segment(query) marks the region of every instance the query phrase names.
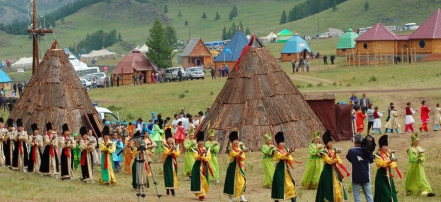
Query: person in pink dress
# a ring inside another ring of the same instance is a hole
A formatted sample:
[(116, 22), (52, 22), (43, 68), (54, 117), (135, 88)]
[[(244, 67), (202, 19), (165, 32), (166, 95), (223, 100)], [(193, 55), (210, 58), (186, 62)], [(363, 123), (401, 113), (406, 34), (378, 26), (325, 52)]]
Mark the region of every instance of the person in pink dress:
[(176, 143), (177, 144), (181, 144), (182, 147), (180, 148), (185, 148), (183, 144), (183, 143), (186, 138), (186, 132), (183, 126), (182, 125), (182, 121), (179, 121), (178, 124), (176, 131), (174, 135), (174, 136)]
[(428, 132), (429, 113), (431, 110), (431, 108), (430, 108), (425, 105), (425, 102), (424, 99), (421, 103), (421, 116), (420, 114), (422, 124), (419, 128), (419, 129), (421, 133), (424, 129), (425, 132)]

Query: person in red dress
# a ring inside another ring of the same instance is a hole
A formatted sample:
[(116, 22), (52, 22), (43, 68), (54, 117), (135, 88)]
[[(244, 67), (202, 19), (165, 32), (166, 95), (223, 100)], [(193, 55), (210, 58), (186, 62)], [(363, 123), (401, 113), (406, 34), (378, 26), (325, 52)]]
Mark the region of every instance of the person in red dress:
[(356, 109), (356, 116), (357, 133), (360, 134), (363, 132), (365, 126), (364, 121), (364, 120), (366, 117), (366, 116), (362, 111), (360, 106), (357, 106)]
[(421, 116), (420, 114), (422, 124), (419, 128), (419, 129), (421, 133), (424, 129), (425, 132), (428, 132), (428, 125), (427, 127), (429, 120), (429, 113), (431, 110), (431, 108), (430, 108), (425, 105), (425, 101), (423, 100), (421, 103)]

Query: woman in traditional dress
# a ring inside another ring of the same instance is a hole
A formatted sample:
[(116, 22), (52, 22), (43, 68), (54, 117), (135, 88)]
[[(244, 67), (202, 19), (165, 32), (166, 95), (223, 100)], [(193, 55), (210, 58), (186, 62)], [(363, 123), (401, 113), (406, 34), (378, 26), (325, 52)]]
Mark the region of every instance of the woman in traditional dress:
[(285, 140), (283, 132), (279, 132), (275, 135), (275, 139), (277, 147), (274, 151), (274, 159), (276, 166), (272, 183), (272, 187), (271, 198), (277, 202), (280, 200), (291, 200), (292, 202), (296, 202), (296, 195), (295, 182), (288, 167), (293, 168), (292, 164), (294, 160), (291, 154), (295, 149), (285, 149)]
[(11, 168), (13, 152), (14, 140), (12, 137), (15, 136), (16, 131), (15, 130), (13, 123), (13, 119), (8, 119), (7, 122), (7, 129), (5, 130), (3, 139), (4, 145), (3, 145), (5, 160), (5, 166)]
[(436, 105), (435, 111), (434, 126), (435, 124), (434, 129), (434, 131), (438, 131), (441, 121), (441, 110), (440, 105), (438, 102)]
[(205, 196), (207, 195), (209, 187), (209, 175), (213, 176), (213, 173), (209, 163), (211, 156), (210, 149), (205, 147), (204, 138), (204, 131), (199, 131), (197, 135), (197, 147), (193, 147), (192, 150), (194, 156), (195, 162), (193, 165), (191, 179), (191, 190), (195, 195), (201, 201), (205, 200)]
[[(182, 144), (182, 148), (185, 149), (185, 143), (184, 143), (186, 139), (186, 132), (182, 125), (182, 121), (179, 121), (174, 136), (177, 145), (178, 144)], [(194, 128), (190, 129), (189, 130), (187, 136), (191, 133), (194, 133)]]
[(62, 149), (61, 152), (61, 162), (60, 160), (61, 168), (61, 179), (64, 180), (69, 180), (73, 179), (73, 150), (76, 146), (76, 142), (71, 135), (69, 128), (67, 124), (62, 125), (62, 137), (60, 137), (60, 144)]
[(179, 147), (175, 147), (174, 140), (171, 132), (171, 128), (168, 128), (165, 132), (165, 139), (166, 137), (167, 144), (164, 145), (162, 157), (163, 163), (164, 183), (167, 193), (167, 195), (169, 195), (171, 191), (172, 196), (175, 196), (175, 189), (178, 189), (177, 167), (177, 157), (179, 157), (180, 153)]
[(123, 154), (124, 168), (124, 172), (127, 174), (131, 174), (132, 172), (132, 166), (135, 156), (136, 158), (137, 151), (136, 146), (135, 146), (133, 141), (130, 141), (133, 137), (135, 133), (135, 124), (131, 124), (128, 128), (128, 137), (125, 137), (125, 148)]
[(184, 160), (183, 172), (185, 177), (191, 177), (188, 179), (191, 179), (192, 168), (195, 161), (192, 148), (193, 148), (197, 146), (196, 142), (194, 138), (194, 130), (189, 130), (188, 133), (187, 137), (184, 142), (185, 151)]
[(323, 148), (323, 146), (320, 142), (320, 132), (318, 131), (313, 134), (313, 138), (308, 146), (309, 156), (308, 163), (307, 161), (306, 166), (302, 179), (302, 186), (306, 188), (307, 189), (317, 189), (321, 173), (322, 173), (323, 167), (323, 162), (321, 158), (320, 152)]
[(374, 109), (373, 115), (374, 119), (373, 126), (372, 134), (376, 134), (377, 130), (379, 133), (380, 134), (382, 134), (381, 125), (381, 118), (383, 114), (384, 113), (382, 113), (378, 111), (378, 107), (376, 106)]
[(405, 121), (405, 133), (407, 133), (409, 129), (410, 129), (413, 134), (414, 130), (413, 125), (415, 121), (414, 120), (413, 115), (419, 110), (414, 110), (411, 106), (411, 102), (407, 102), (407, 107), (405, 109), (406, 114)]
[(57, 157), (58, 141), (57, 135), (55, 131), (53, 130), (51, 122), (48, 122), (46, 125), (47, 132), (46, 133), (43, 137), (43, 141), (44, 151), (41, 157), (40, 173), (43, 175), (47, 176), (51, 176), (57, 178), (57, 177), (59, 170), (59, 162)]
[(407, 151), (409, 158), (409, 162), (408, 169), (406, 174), (405, 183), (405, 187), (406, 195), (411, 195), (411, 194), (415, 195), (419, 194), (423, 196), (433, 197), (435, 194), (431, 192), (433, 191), (429, 183), (426, 178), (424, 169), (422, 164), (424, 163), (426, 159), (425, 154), (425, 150), (419, 146), (419, 140), (418, 133), (414, 133), (411, 137), (411, 148)]
[(81, 172), (82, 176), (81, 176), (80, 180), (84, 182), (93, 181), (93, 153), (95, 150), (95, 143), (90, 141), (89, 136), (88, 137), (86, 126), (85, 128), (84, 126), (80, 128), (80, 134), (82, 138), (79, 142), (80, 147), (81, 151), (81, 160), (80, 158)]
[(366, 117), (365, 113), (364, 115), (363, 113), (360, 106), (357, 106), (356, 109), (356, 115), (355, 113), (356, 119), (356, 123), (357, 133), (360, 134), (363, 132), (365, 126), (364, 121), (364, 120)]
[(17, 119), (17, 132), (15, 133), (15, 137), (12, 139), (15, 139), (14, 146), (12, 162), (11, 166), (13, 170), (19, 170), (20, 172), (24, 172), (27, 170), (28, 162), (28, 146), (27, 148), (28, 140), (28, 136), (27, 131), (24, 131), (24, 129), (22, 119)]
[(160, 135), (164, 134), (164, 131), (158, 126), (159, 120), (155, 119), (157, 120), (154, 120), (153, 131), (152, 129), (153, 134), (150, 136), (151, 140), (155, 141), (157, 145), (158, 151), (160, 153), (162, 153), (162, 136)]
[(113, 162), (112, 157), (112, 153), (114, 153), (116, 149), (116, 147), (115, 143), (110, 140), (110, 134), (109, 127), (105, 126), (102, 132), (103, 137), (104, 135), (103, 141), (99, 142), (99, 146), (101, 153), (101, 175), (99, 179), (98, 180), (99, 183), (106, 184), (110, 184), (115, 185), (116, 183), (116, 179), (114, 173)]
[(268, 133), (264, 135), (265, 139), (265, 143), (261, 146), (261, 151), (263, 154), (263, 158), (262, 162), (264, 171), (263, 182), (263, 187), (267, 188), (271, 187), (273, 181), (273, 177), (275, 169), (273, 160), (273, 156), (274, 146), (272, 142), (271, 135), (272, 134)]
[(398, 113), (394, 106), (392, 104), (390, 107), (391, 111), (390, 112), (390, 118), (386, 125), (385, 124), (386, 132), (386, 133), (390, 133), (394, 131), (392, 130), (395, 130), (397, 134), (400, 133), (399, 128), (401, 127), (397, 119), (398, 115)]
[(392, 174), (392, 169), (395, 168), (401, 179), (401, 175), (396, 167), (396, 159), (393, 153), (390, 152), (388, 146), (388, 135), (384, 135), (379, 138), (379, 149), (375, 155), (375, 162), (378, 169), (376, 174), (375, 181), (375, 189), (374, 202), (396, 202), (398, 201), (396, 188), (394, 182), (394, 174)]
[(43, 148), (43, 141), (42, 137), (39, 133), (39, 129), (37, 124), (35, 123), (31, 125), (32, 133), (33, 134), (29, 136), (29, 142), (31, 149), (30, 148), (28, 167), (28, 172), (40, 173), (39, 172), (39, 170), (41, 162), (41, 150), (39, 149)]
[(74, 155), (73, 162), (74, 162), (73, 165), (75, 171), (78, 171), (80, 166), (81, 158), (81, 153), (80, 142), (82, 138), (82, 136), (77, 133), (79, 132), (74, 132), (73, 135), (73, 137), (76, 143), (76, 147), (73, 150), (73, 157)]
[(205, 142), (205, 147), (208, 149), (210, 149), (211, 157), (210, 161), (209, 162), (214, 175), (212, 181), (214, 181), (217, 183), (219, 183), (219, 166), (217, 156), (218, 152), (219, 154), (220, 146), (218, 142), (214, 140), (215, 138), (215, 133), (213, 129), (209, 129), (211, 130), (208, 130), (208, 136), (209, 140)]
[(5, 136), (4, 132), (5, 133), (4, 125), (3, 121), (4, 123), (3, 117), (0, 117), (0, 167), (1, 167), (5, 166), (5, 162), (4, 147), (4, 140)]
[(228, 201), (232, 202), (234, 197), (240, 196), (240, 201), (247, 201), (243, 195), (245, 191), (246, 187), (245, 168), (244, 164), (245, 158), (245, 153), (243, 153), (249, 149), (241, 149), (238, 132), (234, 131), (229, 134), (229, 139), (232, 144), (228, 149), (229, 159), (229, 164), (227, 170), (224, 187), (223, 193), (229, 196)]
[(322, 159), (324, 163), (324, 167), (321, 174), (316, 195), (316, 202), (320, 202), (331, 201), (338, 202), (347, 201), (347, 195), (342, 183), (342, 180), (344, 177), (340, 170), (341, 169), (346, 172), (349, 177), (349, 174), (346, 169), (342, 164), (342, 160), (340, 159), (339, 154), (342, 150), (334, 149), (333, 146), (334, 141), (331, 136), (331, 133), (328, 129), (323, 136), (323, 141), (326, 148), (320, 151)]

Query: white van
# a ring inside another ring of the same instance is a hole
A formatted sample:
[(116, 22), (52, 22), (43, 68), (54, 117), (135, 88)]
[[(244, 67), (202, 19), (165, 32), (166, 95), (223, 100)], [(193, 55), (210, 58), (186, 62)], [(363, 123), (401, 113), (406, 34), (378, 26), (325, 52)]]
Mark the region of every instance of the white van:
[(419, 28), (416, 23), (406, 23), (405, 26), (405, 30), (415, 30)]
[(118, 121), (119, 119), (119, 113), (117, 117), (112, 111), (111, 111), (105, 108), (101, 107), (95, 107), (97, 111), (101, 121), (102, 120), (105, 118), (108, 121), (112, 122), (113, 121)]

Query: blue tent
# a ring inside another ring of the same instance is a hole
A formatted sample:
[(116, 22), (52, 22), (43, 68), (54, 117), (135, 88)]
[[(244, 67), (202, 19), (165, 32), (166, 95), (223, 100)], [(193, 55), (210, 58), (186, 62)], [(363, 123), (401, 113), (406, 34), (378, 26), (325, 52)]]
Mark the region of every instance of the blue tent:
[(11, 78), (2, 70), (0, 70), (0, 83), (7, 83), (12, 82)]
[(306, 50), (309, 54), (311, 51), (311, 50), (307, 42), (296, 33), (287, 41), (284, 47), (281, 52), (282, 54), (285, 53), (300, 53), (304, 51), (306, 48)]
[(249, 44), (249, 40), (248, 39), (241, 31), (237, 31), (230, 41), (227, 44), (222, 51), (214, 60), (214, 62), (223, 62), (225, 61), (236, 62), (239, 58), (242, 52), (243, 48)]

